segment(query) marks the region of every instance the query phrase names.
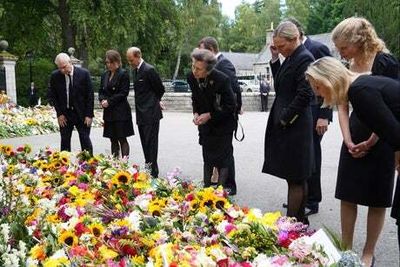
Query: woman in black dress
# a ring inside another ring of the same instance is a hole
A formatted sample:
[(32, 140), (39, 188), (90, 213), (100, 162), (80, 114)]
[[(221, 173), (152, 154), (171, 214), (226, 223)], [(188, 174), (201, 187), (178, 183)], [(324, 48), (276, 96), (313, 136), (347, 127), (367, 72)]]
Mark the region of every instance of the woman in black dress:
[[(310, 63), (314, 61), (314, 57), (299, 40), (299, 31), (294, 23), (286, 21), (278, 25), (273, 34), (273, 44), (270, 48), (272, 56), (271, 65), (276, 95), (268, 120), (265, 136), (264, 163), (262, 172), (273, 175), (286, 180), (288, 185), (287, 204), (288, 202), (287, 216), (295, 217), (300, 221), (309, 223), (304, 213), (305, 205), (307, 198), (307, 179), (311, 176), (314, 166), (313, 134), (311, 106), (311, 101), (314, 95), (310, 86), (305, 79), (304, 73)], [(285, 57), (285, 61), (281, 64), (279, 60), (279, 53)]]
[(119, 53), (113, 49), (106, 52), (106, 59), (105, 59), (107, 70), (101, 77), (101, 83), (99, 91), (99, 98), (100, 104), (103, 109), (104, 131), (103, 136), (111, 139), (111, 150), (114, 157), (119, 157), (121, 150), (122, 157), (129, 157), (129, 144), (126, 137), (134, 135), (131, 109), (127, 99), (129, 92), (129, 76), (126, 71), (121, 68), (121, 58)]
[[(325, 105), (344, 104), (349, 101), (353, 107), (353, 111), (361, 122), (378, 136), (380, 141), (388, 145), (391, 149), (390, 154), (395, 156), (395, 162), (399, 171), (400, 162), (400, 84), (398, 80), (380, 76), (363, 75), (347, 70), (341, 62), (331, 57), (324, 57), (310, 65), (306, 73), (307, 78), (315, 92), (323, 97)], [(381, 184), (384, 183), (378, 176), (374, 183), (369, 183), (367, 176), (364, 181), (359, 184), (354, 184), (352, 189), (355, 194), (359, 191), (364, 191), (366, 198), (370, 197), (371, 201), (380, 198), (388, 198), (387, 194), (389, 194), (389, 202), (391, 197), (391, 192), (381, 191)], [(362, 259), (366, 266), (370, 266), (373, 261), (373, 255), (374, 251), (371, 251), (372, 255), (367, 254), (366, 248), (364, 248)], [(377, 240), (382, 226), (374, 233), (367, 231), (367, 242), (371, 242), (371, 239)], [(366, 151), (360, 146), (365, 146), (365, 144), (354, 148), (355, 152)], [(371, 164), (377, 165), (382, 163), (376, 162)], [(390, 170), (394, 170), (394, 163)], [(351, 173), (352, 175), (357, 176), (357, 173)], [(343, 209), (341, 215), (344, 216)], [(391, 180), (393, 183), (393, 176)], [(382, 225), (384, 218), (382, 218)]]
[[(339, 164), (335, 197), (341, 200), (341, 220), (343, 241), (350, 249), (352, 246), (355, 222), (357, 217), (357, 205), (368, 206), (367, 237), (363, 252), (362, 260), (368, 264), (371, 261), (377, 240), (383, 227), (386, 208), (391, 206), (394, 176), (394, 156), (391, 148), (386, 142), (382, 142), (358, 117), (354, 112), (349, 116), (349, 106), (347, 102), (338, 106), (340, 124), (344, 141), (342, 146)], [(339, 23), (332, 32), (332, 39), (343, 58), (350, 61), (349, 69), (354, 72), (361, 73), (372, 73), (372, 75), (381, 75), (397, 79), (399, 74), (399, 65), (396, 59), (388, 53), (384, 43), (377, 35), (371, 23), (363, 18), (351, 17)]]

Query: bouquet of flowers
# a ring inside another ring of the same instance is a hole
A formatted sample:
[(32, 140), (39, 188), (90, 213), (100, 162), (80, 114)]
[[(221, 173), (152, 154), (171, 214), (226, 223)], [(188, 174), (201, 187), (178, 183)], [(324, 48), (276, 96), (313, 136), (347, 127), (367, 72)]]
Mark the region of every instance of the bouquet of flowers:
[[(179, 178), (180, 170), (174, 170), (164, 179), (153, 179), (147, 170), (104, 155), (91, 156), (84, 152), (76, 154), (43, 149), (32, 156), (28, 156), (29, 146), (23, 146), (16, 149), (3, 145), (0, 160), (3, 178), (13, 180), (7, 192), (19, 192), (20, 202), (11, 205), (21, 217), (22, 229), (27, 233), (24, 237), (13, 235), (14, 240), (5, 253), (12, 258), (14, 266), (187, 266), (328, 266), (332, 261), (322, 245), (310, 242), (313, 232), (305, 225), (277, 212), (263, 214), (259, 209), (244, 209), (231, 202), (223, 188), (201, 188), (190, 181)], [(0, 244), (11, 244), (10, 239), (0, 239)], [(30, 251), (24, 263), (25, 250)]]

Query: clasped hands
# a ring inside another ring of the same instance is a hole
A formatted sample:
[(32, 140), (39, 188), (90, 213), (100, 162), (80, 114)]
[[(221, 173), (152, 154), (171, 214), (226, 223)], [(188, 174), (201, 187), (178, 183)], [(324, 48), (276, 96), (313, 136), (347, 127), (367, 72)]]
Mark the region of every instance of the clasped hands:
[[(65, 115), (61, 115), (56, 119), (58, 119), (58, 123), (60, 127), (65, 127), (67, 124), (67, 119)], [(88, 127), (90, 127), (92, 123), (92, 121), (93, 119), (89, 117), (85, 117), (84, 122), (84, 124)]]
[(206, 123), (207, 121), (211, 119), (211, 117), (210, 113), (205, 113), (198, 115), (200, 114), (196, 113), (194, 114), (193, 123), (196, 125), (202, 125)]

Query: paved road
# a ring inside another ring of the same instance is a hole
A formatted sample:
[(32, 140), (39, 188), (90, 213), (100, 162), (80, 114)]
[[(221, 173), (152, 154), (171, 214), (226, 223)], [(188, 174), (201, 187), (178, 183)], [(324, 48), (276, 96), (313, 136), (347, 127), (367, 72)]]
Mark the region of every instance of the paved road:
[[(263, 160), (264, 136), (268, 113), (254, 112), (249, 112), (241, 116), (241, 122), (244, 126), (246, 137), (242, 143), (234, 141), (238, 194), (233, 199), (243, 206), (258, 207), (265, 212), (279, 210), (283, 213), (282, 203), (286, 201), (287, 185), (283, 180), (261, 173), (261, 168)], [(175, 167), (181, 167), (182, 176), (201, 182), (202, 164), (201, 149), (197, 142), (197, 130), (191, 122), (192, 117), (190, 113), (184, 113), (166, 112), (160, 126), (160, 136), (159, 159), (160, 175), (164, 175)], [(323, 198), (319, 213), (310, 217), (311, 227), (316, 228), (325, 226), (340, 234), (339, 201), (334, 198), (334, 194), (341, 141), (341, 137), (336, 114), (334, 115), (335, 120), (324, 137), (322, 143), (323, 148), (322, 173)], [(393, 267), (399, 266), (399, 251), (397, 245), (397, 236), (394, 220), (390, 218), (388, 210), (383, 232), (378, 243), (376, 254), (377, 262), (376, 266)], [(59, 148), (59, 134), (52, 134), (48, 135), (0, 140), (4, 143), (16, 145), (28, 143), (33, 145), (34, 151), (47, 145), (53, 148)], [(365, 239), (366, 221), (366, 208), (362, 206), (359, 210), (359, 218), (356, 225), (355, 244), (355, 250), (360, 254)], [(110, 145), (109, 140), (102, 137), (102, 129), (93, 129), (91, 135), (94, 147), (94, 153), (110, 153)], [(130, 161), (142, 165), (144, 161), (138, 133), (128, 140), (131, 146)], [(73, 149), (79, 149), (78, 133), (74, 132), (73, 137)]]

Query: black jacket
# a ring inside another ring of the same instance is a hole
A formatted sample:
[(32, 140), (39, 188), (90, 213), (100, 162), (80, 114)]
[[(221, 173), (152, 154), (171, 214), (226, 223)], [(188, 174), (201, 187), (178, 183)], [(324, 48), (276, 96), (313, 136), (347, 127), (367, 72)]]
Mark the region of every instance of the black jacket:
[[(83, 121), (86, 116), (92, 118), (94, 115), (93, 111), (94, 107), (94, 94), (91, 80), (90, 76), (89, 71), (83, 68), (78, 67), (74, 67), (73, 80), (72, 101), (73, 102), (69, 104), (75, 109), (79, 116)], [(67, 107), (67, 103), (66, 82), (65, 75), (60, 72), (60, 70), (55, 70), (51, 75), (48, 90), (48, 99), (50, 104), (53, 105), (56, 110), (58, 116), (66, 114)]]
[(228, 76), (221, 72), (215, 69), (213, 69), (209, 74), (205, 82), (205, 88), (200, 88), (199, 83), (193, 75), (192, 73), (189, 74), (187, 80), (191, 88), (192, 94), (192, 99), (193, 113), (201, 114), (210, 112), (211, 118), (206, 124), (199, 126), (199, 134), (205, 136), (214, 136), (231, 135), (236, 125), (234, 117), (235, 103), (233, 94)]
[(103, 121), (119, 121), (132, 120), (131, 108), (128, 102), (127, 97), (129, 94), (129, 76), (127, 72), (122, 69), (118, 69), (112, 79), (109, 82), (109, 78), (111, 74), (110, 71), (106, 71), (101, 78), (101, 82), (99, 90), (99, 101), (107, 100), (109, 105), (103, 112)]
[(135, 98), (136, 114), (136, 121), (138, 125), (152, 124), (158, 121), (162, 118), (162, 113), (161, 109), (160, 104), (161, 99), (165, 91), (165, 89), (162, 83), (161, 79), (158, 74), (155, 70), (153, 66), (145, 62), (143, 62), (138, 71), (137, 77), (134, 83)]
[[(309, 50), (316, 60), (317, 59), (318, 59), (325, 56), (331, 56), (329, 49), (327, 46), (317, 41), (311, 39), (307, 37), (306, 41), (304, 42), (304, 46)], [(311, 104), (316, 106), (317, 112), (317, 117), (323, 119), (327, 119), (332, 122), (333, 113), (331, 108), (321, 108), (321, 107), (323, 103), (323, 98), (321, 97), (316, 96)]]
[(265, 138), (265, 156), (263, 172), (271, 174), (285, 179), (302, 180), (310, 177), (314, 167), (313, 134), (313, 130), (312, 126), (313, 122), (310, 103), (314, 95), (309, 84), (305, 79), (305, 72), (308, 66), (314, 59), (310, 52), (301, 44), (285, 61), (281, 67), (279, 60), (271, 65), (276, 95), (268, 120)]
[(232, 90), (235, 95), (236, 105), (236, 110), (238, 113), (241, 109), (242, 105), (242, 99), (240, 86), (236, 75), (236, 71), (234, 65), (226, 58), (221, 54), (222, 55), (219, 55), (217, 59), (217, 63), (215, 67), (218, 70), (222, 72), (229, 77)]

